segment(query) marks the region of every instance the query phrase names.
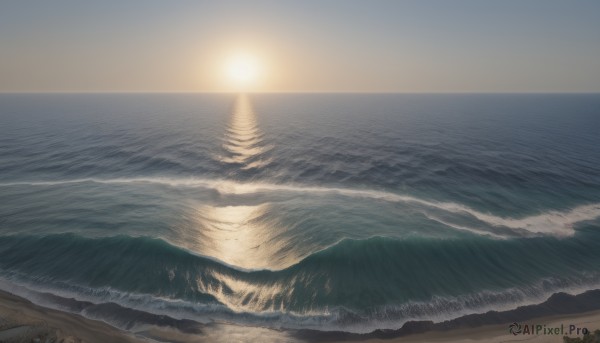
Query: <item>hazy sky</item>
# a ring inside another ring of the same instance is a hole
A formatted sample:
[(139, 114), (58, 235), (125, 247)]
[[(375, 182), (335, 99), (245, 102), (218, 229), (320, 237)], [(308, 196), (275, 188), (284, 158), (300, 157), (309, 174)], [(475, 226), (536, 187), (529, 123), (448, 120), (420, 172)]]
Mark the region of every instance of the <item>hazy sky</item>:
[(230, 88), (223, 71), (224, 59), (240, 50), (255, 55), (262, 65), (257, 91), (469, 92), (504, 92), (539, 91), (600, 92), (600, 0), (570, 0), (426, 1), (164, 1), (0, 0), (0, 91), (222, 91)]

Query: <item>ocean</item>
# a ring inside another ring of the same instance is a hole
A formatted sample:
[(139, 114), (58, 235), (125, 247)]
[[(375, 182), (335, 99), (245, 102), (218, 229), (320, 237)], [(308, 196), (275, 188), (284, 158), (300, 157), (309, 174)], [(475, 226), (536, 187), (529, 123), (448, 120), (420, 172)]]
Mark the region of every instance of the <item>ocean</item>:
[[(0, 99), (0, 287), (42, 305), (82, 314), (133, 331), (144, 318), (127, 316), (127, 310), (206, 323), (218, 322), (270, 328), (329, 330), (364, 333), (379, 329), (395, 329), (413, 320), (443, 321), (471, 314), (541, 303), (557, 292), (577, 294), (600, 287), (600, 94), (25, 94), (1, 94)], [(87, 308), (80, 304), (118, 305), (120, 315), (103, 307)]]

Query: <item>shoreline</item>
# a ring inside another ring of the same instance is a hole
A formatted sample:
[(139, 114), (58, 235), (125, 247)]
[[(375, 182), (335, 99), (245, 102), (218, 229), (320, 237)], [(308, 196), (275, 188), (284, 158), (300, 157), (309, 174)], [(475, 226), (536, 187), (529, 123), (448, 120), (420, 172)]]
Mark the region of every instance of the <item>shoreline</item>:
[(29, 342), (38, 337), (41, 342), (54, 340), (58, 342), (103, 342), (130, 343), (145, 342), (132, 334), (118, 329), (101, 321), (89, 319), (77, 314), (55, 310), (37, 305), (26, 299), (4, 291), (0, 289), (0, 342)]
[[(436, 323), (429, 321), (410, 321), (397, 330), (378, 330), (365, 334), (359, 334), (337, 331), (329, 331), (286, 329), (277, 329), (220, 323), (202, 324), (187, 320), (178, 320), (165, 316), (139, 313), (146, 323), (138, 327), (136, 332), (125, 331), (100, 320), (90, 319), (78, 314), (52, 309), (35, 304), (25, 298), (0, 290), (0, 342), (14, 342), (31, 341), (38, 337), (42, 343), (46, 339), (54, 339), (58, 342), (121, 342), (125, 343), (144, 342), (187, 342), (191, 340), (205, 342), (216, 342), (224, 340), (247, 341), (259, 340), (265, 342), (346, 342), (350, 341), (367, 343), (384, 342), (394, 343), (439, 342), (465, 343), (470, 342), (562, 342), (562, 335), (511, 335), (508, 330), (509, 323), (545, 325), (550, 328), (554, 327), (574, 325), (580, 328), (585, 327), (591, 332), (600, 328), (600, 290), (592, 290), (576, 295), (557, 293), (541, 304), (522, 306), (513, 310), (500, 312), (492, 311), (482, 314), (473, 314), (442, 322)], [(573, 334), (568, 337), (583, 336)]]
[[(600, 312), (600, 289), (594, 289), (575, 295), (560, 292), (552, 295), (545, 301), (539, 304), (520, 306), (513, 310), (501, 311), (489, 311), (485, 313), (467, 315), (436, 323), (432, 321), (409, 321), (397, 330), (377, 330), (364, 334), (358, 334), (336, 331), (298, 330), (299, 336), (311, 340), (333, 342), (341, 341), (388, 340), (401, 337), (403, 342), (408, 336), (437, 333), (444, 336), (453, 331), (471, 330), (478, 331), (486, 327), (495, 330), (499, 325), (504, 332), (508, 334), (508, 324), (515, 322), (520, 323), (529, 323), (534, 322), (538, 323), (542, 320), (548, 321), (560, 318), (571, 318), (586, 313)], [(600, 328), (600, 317), (593, 327), (589, 327), (590, 331)]]
[[(433, 331), (389, 339), (379, 339), (375, 338), (362, 341), (362, 343), (423, 343), (427, 342), (446, 343), (505, 343), (510, 342), (563, 343), (563, 335), (514, 335), (509, 332), (508, 328), (508, 324), (497, 324), (495, 325), (487, 325), (479, 327), (453, 329), (446, 331)], [(548, 327), (560, 327), (561, 324), (571, 325), (575, 325), (579, 327), (587, 327), (591, 332), (600, 327), (600, 310), (587, 312), (561, 316), (550, 316), (531, 319), (528, 323), (539, 323)], [(571, 338), (584, 336), (582, 335), (564, 333)], [(345, 341), (333, 341), (336, 343), (340, 343)]]

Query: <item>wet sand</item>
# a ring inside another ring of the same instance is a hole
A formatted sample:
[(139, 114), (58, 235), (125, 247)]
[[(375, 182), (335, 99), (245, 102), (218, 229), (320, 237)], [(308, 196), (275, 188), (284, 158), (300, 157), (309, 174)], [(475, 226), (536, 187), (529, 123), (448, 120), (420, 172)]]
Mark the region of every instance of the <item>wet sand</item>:
[[(514, 335), (509, 332), (507, 323), (501, 325), (488, 325), (476, 328), (464, 329), (457, 329), (439, 332), (430, 332), (389, 339), (368, 339), (361, 342), (366, 343), (423, 343), (427, 342), (438, 343), (442, 342), (453, 343), (499, 343), (508, 342), (563, 343), (563, 335)], [(593, 331), (600, 328), (600, 311), (595, 311), (586, 313), (563, 316), (557, 316), (537, 318), (526, 322), (544, 325), (548, 327), (558, 327), (562, 324), (568, 325), (572, 324), (581, 327), (585, 327)], [(581, 335), (577, 335), (573, 334), (568, 337), (584, 337)]]
[(0, 291), (0, 342), (36, 342), (36, 338), (41, 342), (85, 342), (107, 342), (124, 343), (143, 342), (143, 341), (126, 332), (119, 330), (103, 322), (88, 319), (81, 316), (38, 306), (25, 299)]

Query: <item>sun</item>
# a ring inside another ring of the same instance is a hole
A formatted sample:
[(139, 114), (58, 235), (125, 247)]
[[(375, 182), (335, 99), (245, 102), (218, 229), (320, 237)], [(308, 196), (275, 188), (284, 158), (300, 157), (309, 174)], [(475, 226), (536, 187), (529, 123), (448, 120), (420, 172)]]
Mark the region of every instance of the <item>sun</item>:
[(226, 75), (232, 86), (239, 90), (249, 90), (256, 87), (262, 69), (258, 59), (256, 56), (248, 53), (238, 53), (233, 55), (226, 61), (225, 68)]

